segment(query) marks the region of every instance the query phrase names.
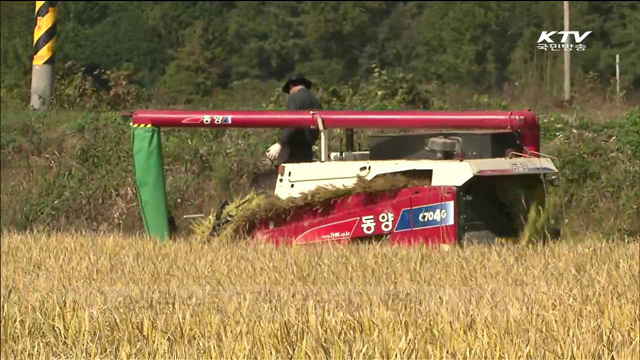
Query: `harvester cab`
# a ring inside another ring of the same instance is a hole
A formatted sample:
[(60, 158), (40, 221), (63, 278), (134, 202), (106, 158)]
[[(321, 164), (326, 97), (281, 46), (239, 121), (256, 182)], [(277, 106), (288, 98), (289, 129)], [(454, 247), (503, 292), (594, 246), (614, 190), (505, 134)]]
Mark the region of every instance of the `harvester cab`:
[[(249, 207), (242, 218), (246, 221), (240, 229), (250, 236), (275, 243), (298, 244), (322, 242), (347, 242), (358, 239), (382, 236), (397, 244), (454, 244), (469, 241), (492, 242), (502, 238), (517, 238), (544, 223), (548, 185), (554, 185), (558, 172), (551, 159), (540, 154), (540, 124), (537, 116), (529, 110), (521, 111), (453, 112), (419, 111), (175, 111), (138, 110), (133, 114), (134, 144), (136, 148), (136, 131), (151, 132), (160, 127), (233, 127), (266, 128), (297, 127), (316, 128), (320, 130), (320, 161), (309, 163), (287, 163), (279, 166), (273, 192), (281, 205), (267, 212), (259, 206)], [(328, 129), (421, 129), (421, 132), (369, 135), (369, 150), (354, 152), (330, 152)], [(139, 156), (144, 146), (151, 153), (158, 153), (149, 144), (154, 143), (141, 133), (136, 160), (136, 175), (147, 232), (153, 233), (150, 222), (160, 222), (163, 215), (146, 216), (145, 206), (163, 199), (164, 191), (145, 191), (144, 187), (163, 188), (165, 178), (150, 180), (138, 170), (149, 157)], [(156, 169), (151, 174), (161, 174)]]

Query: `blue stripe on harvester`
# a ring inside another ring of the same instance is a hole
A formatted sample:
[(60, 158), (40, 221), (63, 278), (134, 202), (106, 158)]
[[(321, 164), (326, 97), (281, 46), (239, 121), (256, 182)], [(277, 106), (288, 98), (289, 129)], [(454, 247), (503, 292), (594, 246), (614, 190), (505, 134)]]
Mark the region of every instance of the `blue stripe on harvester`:
[(454, 223), (454, 201), (448, 201), (448, 202), (423, 206), (410, 209), (404, 209), (399, 218), (396, 226), (395, 231), (411, 230), (411, 217), (413, 217), (413, 229), (427, 228), (431, 227), (451, 225)]

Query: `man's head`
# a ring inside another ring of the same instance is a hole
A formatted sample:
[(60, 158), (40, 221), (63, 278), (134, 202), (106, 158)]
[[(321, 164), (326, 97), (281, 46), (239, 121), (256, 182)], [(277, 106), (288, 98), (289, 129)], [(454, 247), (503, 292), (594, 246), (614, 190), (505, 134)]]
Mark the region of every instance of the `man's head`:
[(283, 85), (282, 89), (284, 93), (290, 94), (294, 93), (303, 87), (310, 89), (312, 86), (312, 82), (305, 78), (304, 74), (297, 74), (292, 77)]

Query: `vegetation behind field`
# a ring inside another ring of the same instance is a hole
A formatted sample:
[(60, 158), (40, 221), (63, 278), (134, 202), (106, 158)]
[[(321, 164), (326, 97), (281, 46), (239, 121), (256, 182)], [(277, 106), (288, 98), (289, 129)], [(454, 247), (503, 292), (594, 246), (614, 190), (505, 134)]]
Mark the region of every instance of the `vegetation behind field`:
[[(132, 165), (133, 159), (129, 120), (121, 117), (119, 112), (57, 109), (44, 113), (32, 112), (8, 105), (2, 110), (0, 144), (1, 166), (1, 228), (24, 230), (42, 227), (53, 229), (120, 231), (134, 233), (143, 230)], [(549, 189), (554, 206), (554, 218), (563, 223), (567, 234), (581, 235), (592, 232), (613, 236), (640, 236), (640, 191), (637, 186), (640, 181), (640, 110), (631, 108), (606, 118), (598, 118), (598, 113), (572, 109), (541, 114), (542, 126), (542, 152), (558, 158), (555, 162), (561, 173), (561, 187)], [(190, 221), (182, 218), (187, 214), (208, 214), (226, 198), (232, 199), (246, 193), (252, 176), (269, 168), (262, 153), (276, 139), (277, 131), (260, 129), (216, 131), (167, 129), (162, 132), (169, 205), (182, 233), (188, 230)], [(367, 149), (367, 132), (358, 131), (357, 144)], [(333, 149), (338, 151), (341, 132), (333, 131)], [(362, 102), (364, 108), (379, 107), (381, 103)], [(473, 108), (494, 108), (490, 102)]]
[[(117, 91), (117, 87), (103, 79), (103, 75), (127, 74), (126, 80), (148, 96), (156, 104), (180, 106), (205, 100), (217, 104), (220, 92), (248, 80), (280, 83), (293, 72), (304, 72), (322, 88), (328, 89), (345, 82), (362, 80), (372, 75), (371, 62), (389, 69), (403, 69), (427, 82), (513, 97), (527, 96), (529, 106), (539, 107), (534, 101), (557, 99), (563, 88), (563, 51), (538, 50), (537, 41), (542, 31), (559, 31), (563, 29), (563, 2), (444, 2), (391, 1), (337, 2), (196, 2), (184, 1), (162, 2), (123, 1), (58, 2), (58, 36), (56, 58), (60, 80), (76, 76), (78, 67), (101, 88)], [(584, 41), (585, 51), (572, 50), (572, 63), (576, 84), (592, 81), (612, 99), (615, 95), (615, 55), (620, 54), (621, 88), (624, 98), (637, 100), (640, 87), (640, 48), (636, 42), (640, 29), (640, 7), (637, 2), (585, 1), (571, 3), (571, 31), (592, 32)], [(28, 100), (34, 20), (34, 2), (1, 2), (1, 88)], [(561, 36), (556, 34), (553, 40), (559, 43)]]

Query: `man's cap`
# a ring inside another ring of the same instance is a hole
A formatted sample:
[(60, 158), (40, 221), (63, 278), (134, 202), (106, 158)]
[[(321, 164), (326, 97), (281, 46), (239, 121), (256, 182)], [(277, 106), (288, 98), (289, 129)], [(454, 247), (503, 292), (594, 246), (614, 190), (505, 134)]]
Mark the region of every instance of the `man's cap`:
[(288, 95), (290, 88), (291, 85), (302, 85), (309, 89), (312, 87), (312, 82), (309, 80), (305, 78), (304, 74), (300, 73), (298, 73), (287, 80), (287, 81), (283, 86), (282, 88), (283, 92), (287, 93)]

